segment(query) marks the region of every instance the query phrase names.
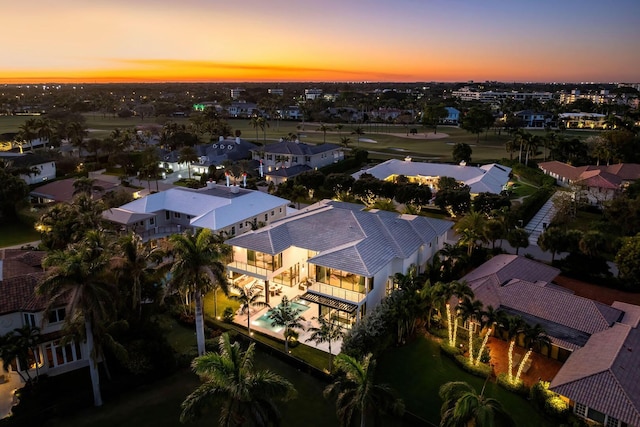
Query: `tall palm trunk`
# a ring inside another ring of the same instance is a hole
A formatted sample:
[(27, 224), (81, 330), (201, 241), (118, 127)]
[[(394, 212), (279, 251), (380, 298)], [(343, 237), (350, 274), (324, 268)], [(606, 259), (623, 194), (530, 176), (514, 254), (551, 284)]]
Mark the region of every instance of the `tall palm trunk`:
[(201, 293), (197, 290), (195, 293), (195, 320), (197, 343), (198, 355), (200, 356), (205, 353), (205, 341), (204, 330), (203, 307), (203, 301)]
[(89, 368), (94, 400), (94, 406), (98, 407), (103, 405), (100, 388), (100, 384), (97, 360), (97, 355), (94, 346), (94, 338), (91, 320), (85, 320), (86, 337), (87, 347), (90, 353)]

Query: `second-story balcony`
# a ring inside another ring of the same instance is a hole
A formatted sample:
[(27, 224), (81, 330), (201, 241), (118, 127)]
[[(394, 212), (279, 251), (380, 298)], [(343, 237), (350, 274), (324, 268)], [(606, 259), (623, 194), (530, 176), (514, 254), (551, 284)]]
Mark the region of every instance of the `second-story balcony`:
[(227, 264), (227, 268), (232, 271), (239, 273), (252, 273), (253, 276), (257, 276), (265, 281), (268, 277), (269, 270), (246, 263), (237, 261), (233, 261)]
[(311, 282), (307, 289), (310, 292), (335, 298), (356, 303), (360, 303), (362, 301), (366, 298), (366, 294), (360, 293), (334, 286), (319, 282)]

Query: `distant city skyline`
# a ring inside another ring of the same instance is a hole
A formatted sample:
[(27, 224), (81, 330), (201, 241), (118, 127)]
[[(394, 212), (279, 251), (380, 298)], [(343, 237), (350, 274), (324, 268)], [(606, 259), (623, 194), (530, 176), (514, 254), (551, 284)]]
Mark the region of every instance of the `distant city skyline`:
[(640, 82), (640, 0), (615, 0), (607, 2), (588, 0), (539, 1), (463, 0), (325, 0), (321, 1), (247, 0), (232, 2), (205, 0), (139, 0), (133, 3), (125, 0), (60, 0), (56, 2), (33, 0), (29, 2), (12, 2), (3, 5), (3, 47), (0, 56), (0, 83), (215, 82), (377, 81), (400, 82), (440, 81), (589, 82)]

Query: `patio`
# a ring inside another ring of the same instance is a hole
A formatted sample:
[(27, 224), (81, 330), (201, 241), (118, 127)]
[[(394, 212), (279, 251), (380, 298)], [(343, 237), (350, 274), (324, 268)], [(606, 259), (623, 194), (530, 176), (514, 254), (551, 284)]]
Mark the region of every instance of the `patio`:
[[(555, 376), (561, 367), (562, 363), (554, 359), (549, 358), (533, 351), (530, 357), (531, 363), (529, 369), (522, 373), (521, 378), (527, 386), (531, 386), (540, 380), (551, 381)], [(508, 355), (509, 343), (500, 339), (494, 337), (490, 337), (487, 344), (490, 350), (491, 362), (495, 375), (502, 373), (506, 373), (508, 369)], [(521, 360), (526, 352), (524, 348), (516, 346), (513, 351), (514, 367), (514, 375), (517, 371), (517, 366), (516, 362)]]
[[(306, 341), (312, 334), (308, 329), (314, 327), (319, 327), (318, 321), (312, 318), (319, 316), (319, 307), (317, 303), (307, 302), (309, 309), (302, 314), (305, 320), (301, 322), (305, 330), (296, 330), (299, 334), (298, 341), (302, 343), (328, 353), (328, 342), (317, 344), (313, 341)], [(294, 301), (305, 292), (298, 287), (292, 287), (271, 284), (269, 292), (269, 303), (270, 307), (274, 307), (280, 304), (285, 295), (290, 301)], [(251, 330), (279, 339), (284, 338), (282, 333), (277, 333), (267, 328), (261, 327), (254, 322), (270, 309), (266, 307), (259, 309), (252, 309), (250, 313)], [(243, 278), (238, 281), (239, 285), (244, 286), (250, 286), (254, 283), (263, 287), (262, 292), (265, 296), (264, 281), (252, 278)], [(245, 328), (247, 325), (247, 314), (236, 314), (234, 318), (234, 323)], [(332, 351), (334, 355), (339, 353), (342, 344), (342, 340), (336, 340), (331, 343)]]

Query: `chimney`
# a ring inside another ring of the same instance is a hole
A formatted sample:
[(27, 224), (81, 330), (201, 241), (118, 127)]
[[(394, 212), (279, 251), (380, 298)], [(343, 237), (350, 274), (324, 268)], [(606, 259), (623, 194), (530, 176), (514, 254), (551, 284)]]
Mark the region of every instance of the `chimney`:
[(412, 160), (413, 159), (409, 156), (406, 156), (404, 160), (406, 162), (411, 162)]
[(239, 193), (239, 191), (240, 187), (238, 185), (235, 185), (231, 186), (231, 193), (235, 194)]
[(211, 189), (216, 187), (216, 182), (211, 179), (207, 182), (206, 186), (207, 184), (207, 189)]
[(459, 164), (461, 166), (466, 166), (466, 161), (462, 160)]
[(219, 142), (225, 141), (223, 140), (225, 139), (224, 136), (220, 135), (219, 138)]
[(235, 143), (239, 145), (240, 143), (240, 137), (236, 137), (235, 139)]

